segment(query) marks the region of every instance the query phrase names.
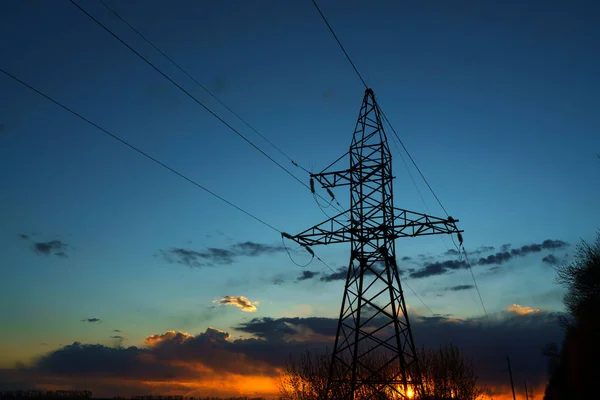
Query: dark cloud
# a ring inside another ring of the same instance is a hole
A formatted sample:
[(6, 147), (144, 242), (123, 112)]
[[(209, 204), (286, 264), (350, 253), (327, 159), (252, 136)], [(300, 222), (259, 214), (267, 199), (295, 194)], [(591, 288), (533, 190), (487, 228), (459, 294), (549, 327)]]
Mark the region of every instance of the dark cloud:
[(503, 244), (500, 249), (503, 252), (508, 251), (510, 249), (511, 245), (512, 244)]
[(559, 260), (552, 254), (550, 254), (542, 258), (542, 262), (543, 262), (550, 265), (555, 265), (559, 263)]
[(444, 254), (444, 255), (449, 256), (454, 256), (459, 254), (459, 252), (457, 250), (453, 249), (448, 249)]
[(337, 271), (330, 274), (325, 275), (320, 278), (320, 281), (325, 282), (329, 282), (339, 280), (346, 280), (347, 275), (348, 271), (347, 267), (340, 267), (336, 270)]
[(274, 278), (272, 282), (272, 283), (276, 285), (280, 285), (284, 283), (284, 280), (280, 278)]
[(403, 261), (408, 261), (412, 260), (412, 258), (408, 256), (405, 256), (400, 259)]
[(118, 329), (114, 329), (113, 332), (117, 333), (121, 333), (122, 331)]
[(255, 257), (263, 255), (267, 255), (281, 252), (285, 250), (282, 245), (269, 245), (247, 241), (232, 245), (231, 249), (236, 255), (240, 256), (244, 256)]
[(86, 319), (82, 319), (81, 322), (96, 323), (100, 323), (101, 321), (101, 319), (97, 318), (88, 318)]
[(416, 279), (428, 277), (436, 275), (440, 275), (452, 270), (464, 269), (468, 267), (465, 261), (451, 260), (441, 262), (437, 262), (427, 265), (423, 268), (413, 272), (409, 274), (410, 278)]
[(19, 236), (20, 238), (25, 240), (29, 239), (29, 236), (26, 234), (23, 233), (19, 234)]
[(489, 257), (481, 258), (475, 263), (478, 265), (500, 265), (510, 260), (513, 256), (511, 253), (507, 252), (500, 252), (487, 256)]
[(448, 291), (458, 291), (469, 290), (474, 288), (474, 285), (456, 285), (458, 286), (446, 287), (445, 290)]
[(198, 268), (200, 267), (218, 265), (229, 265), (233, 263), (237, 257), (255, 257), (272, 254), (279, 252), (285, 251), (284, 246), (270, 245), (247, 241), (234, 244), (226, 248), (208, 248), (202, 251), (180, 248), (173, 248), (167, 251), (163, 250), (159, 251), (160, 255), (169, 263), (176, 263)]
[(38, 254), (47, 256), (50, 255), (56, 255), (66, 257), (66, 252), (67, 244), (59, 240), (54, 240), (46, 242), (34, 242), (33, 247), (34, 251)]
[[(338, 322), (335, 318), (256, 318), (241, 324), (235, 329), (253, 335), (251, 338), (232, 340), (228, 333), (212, 328), (196, 335), (173, 331), (149, 336), (144, 342), (144, 347), (113, 347), (75, 342), (48, 353), (38, 359), (29, 367), (24, 366), (7, 372), (3, 380), (22, 384), (29, 378), (34, 385), (42, 382), (44, 376), (63, 382), (74, 379), (101, 378), (101, 382), (109, 382), (109, 378), (140, 381), (184, 381), (209, 379), (230, 374), (276, 377), (290, 356), (297, 356), (306, 349), (324, 349), (332, 345)], [(560, 343), (563, 333), (558, 322), (558, 314), (533, 309), (530, 313), (505, 312), (489, 320), (477, 318), (466, 320), (441, 316), (429, 317), (413, 316), (411, 324), (417, 347), (436, 348), (441, 345), (452, 343), (460, 349), (466, 357), (472, 359), (482, 384), (504, 386), (506, 382), (505, 360), (508, 352), (514, 365), (519, 365), (519, 375), (533, 385), (542, 384), (546, 378), (546, 363), (539, 349), (551, 342)], [(113, 392), (102, 386), (95, 394), (119, 395), (121, 388), (115, 387)], [(524, 306), (518, 310), (530, 310)]]
[(302, 272), (302, 273), (297, 279), (297, 281), (301, 281), (311, 279), (321, 273), (318, 272), (306, 270)]
[(495, 249), (495, 247), (493, 246), (482, 246), (476, 251), (485, 252), (494, 251)]
[[(487, 257), (482, 257), (477, 260), (472, 262), (472, 266), (499, 266), (511, 260), (515, 257), (524, 257), (531, 254), (541, 252), (544, 250), (554, 250), (569, 247), (568, 243), (560, 240), (549, 240), (544, 241), (540, 244), (533, 244), (527, 245), (508, 251), (511, 245), (507, 244), (500, 247), (503, 251), (488, 255)], [(431, 263), (426, 265), (421, 269), (411, 273), (410, 277), (416, 279), (445, 274), (453, 270), (468, 268), (467, 262), (455, 260), (449, 260), (445, 261)], [(470, 254), (482, 253), (494, 250), (494, 246), (483, 246)], [(444, 255), (456, 255), (456, 250), (448, 250)], [(498, 269), (494, 267), (494, 272)]]

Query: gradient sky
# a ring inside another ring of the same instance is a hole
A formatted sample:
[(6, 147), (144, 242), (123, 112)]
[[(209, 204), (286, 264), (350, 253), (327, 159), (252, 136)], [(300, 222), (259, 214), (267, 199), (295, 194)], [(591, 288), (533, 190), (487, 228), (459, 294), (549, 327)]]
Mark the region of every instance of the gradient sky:
[[(592, 239), (600, 223), (600, 133), (600, 57), (599, 6), (594, 1), (394, 2), (322, 1), (320, 6), (450, 215), (459, 219), (481, 293), (489, 315), (499, 319), (562, 311), (562, 291), (554, 282), (553, 264), (571, 261), (578, 241)], [(316, 261), (304, 270), (319, 273), (306, 280), (281, 248), (280, 235), (158, 166), (2, 74), (0, 78), (0, 221), (0, 333), (0, 367), (7, 371), (17, 363), (35, 364), (35, 357), (76, 342), (107, 345), (139, 346), (150, 336), (172, 330), (200, 335), (209, 327), (229, 332), (232, 338), (254, 338), (257, 331), (238, 329), (253, 318), (316, 317), (337, 318), (343, 281), (322, 282), (331, 271)], [(176, 88), (66, 0), (0, 3), (0, 67), (283, 231), (296, 233), (326, 218), (305, 189)], [(310, 1), (108, 1), (109, 5), (258, 130), (304, 167), (317, 172), (348, 150), (364, 90)], [(451, 238), (432, 237), (398, 240), (397, 250), (411, 286), (434, 313), (463, 321), (482, 321), (483, 311), (474, 291), (447, 289), (473, 283), (469, 271), (461, 268), (425, 277), (409, 276), (437, 262), (457, 263), (459, 257), (446, 253)], [(307, 183), (309, 179), (96, 1), (78, 3), (234, 127)], [(427, 205), (421, 200), (394, 145), (395, 203), (398, 207), (444, 216), (420, 178), (416, 180)], [(348, 246), (317, 247), (313, 250), (335, 270), (348, 263)], [(218, 302), (226, 296), (243, 296), (256, 305), (254, 313)], [(405, 298), (416, 316), (432, 315), (408, 289)], [(349, 194), (342, 187), (334, 192), (343, 206), (348, 206)], [(173, 249), (196, 251), (196, 260), (180, 258)], [(300, 250), (291, 256), (302, 265), (310, 258)], [(511, 305), (531, 307), (531, 314)]]

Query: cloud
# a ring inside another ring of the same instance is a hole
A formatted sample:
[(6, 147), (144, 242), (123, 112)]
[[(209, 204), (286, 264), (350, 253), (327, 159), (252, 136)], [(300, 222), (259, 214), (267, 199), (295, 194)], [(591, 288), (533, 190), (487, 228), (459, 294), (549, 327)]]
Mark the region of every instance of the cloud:
[(474, 288), (474, 285), (456, 285), (458, 286), (446, 287), (445, 290), (450, 291), (458, 291), (469, 290)]
[(272, 254), (285, 251), (284, 246), (270, 245), (247, 241), (234, 244), (226, 248), (208, 248), (202, 251), (182, 248), (173, 248), (167, 251), (163, 250), (159, 250), (159, 254), (169, 263), (175, 263), (197, 268), (216, 265), (230, 265), (239, 257), (255, 257)]
[(154, 347), (159, 345), (164, 342), (177, 343), (182, 343), (187, 340), (193, 338), (194, 336), (188, 333), (171, 330), (161, 334), (155, 334), (148, 337), (144, 340), (144, 344), (149, 347)]
[(81, 322), (96, 323), (100, 323), (101, 321), (101, 319), (97, 318), (88, 318), (86, 319), (82, 319)]
[(552, 254), (550, 254), (542, 258), (542, 262), (551, 265), (555, 265), (559, 263), (559, 260)]
[[(206, 389), (228, 382), (229, 393), (238, 394), (231, 383), (248, 382), (262, 377), (259, 388), (277, 377), (290, 356), (296, 357), (306, 350), (324, 350), (332, 345), (338, 322), (336, 318), (255, 318), (235, 328), (253, 337), (233, 340), (228, 332), (210, 327), (200, 334), (172, 331), (147, 336), (142, 347), (114, 347), (76, 342), (49, 352), (35, 360), (31, 366), (0, 371), (0, 391), (12, 381), (12, 387), (32, 387), (49, 384), (91, 388), (96, 397), (110, 397), (124, 394), (123, 388), (134, 382), (137, 392), (161, 390), (167, 382), (173, 386), (171, 394), (206, 393)], [(523, 315), (507, 311), (488, 320), (483, 318), (463, 319), (443, 317), (425, 317), (414, 314), (412, 321), (413, 334), (418, 347), (436, 348), (441, 345), (451, 343), (457, 346), (465, 356), (473, 360), (480, 383), (495, 386), (504, 385), (506, 381), (505, 366), (506, 349), (510, 349), (511, 362), (519, 367), (519, 373), (528, 377), (528, 383), (535, 385), (546, 380), (546, 364), (540, 350), (547, 343), (561, 341), (563, 333), (558, 322), (558, 314), (542, 311)], [(194, 386), (186, 386), (185, 382), (194, 382)], [(365, 328), (371, 327), (373, 320)]]
[(311, 279), (321, 273), (318, 272), (306, 270), (302, 272), (302, 273), (297, 279), (297, 281), (301, 281)]
[(432, 276), (444, 274), (449, 271), (452, 270), (464, 269), (468, 267), (465, 261), (451, 260), (441, 262), (437, 262), (427, 265), (423, 268), (419, 270), (413, 272), (409, 274), (410, 278), (417, 279), (424, 278)]
[(520, 316), (539, 313), (542, 311), (538, 308), (533, 308), (529, 306), (522, 306), (518, 304), (512, 304), (511, 306), (507, 307), (507, 309), (506, 310), (517, 315), (522, 315)]
[(29, 236), (27, 234), (21, 233), (20, 232), (19, 237), (24, 240), (25, 240), (29, 239)]
[[(502, 251), (478, 259), (472, 262), (472, 266), (498, 266), (508, 262), (517, 257), (522, 257), (545, 250), (552, 250), (564, 248), (570, 245), (562, 240), (554, 240), (548, 239), (539, 244), (533, 244), (527, 245), (508, 251), (511, 246), (508, 244), (501, 246)], [(416, 279), (445, 274), (453, 270), (469, 268), (465, 261), (447, 260), (447, 261), (437, 262), (427, 264), (422, 268), (410, 274), (410, 277)], [(475, 254), (482, 253), (494, 250), (494, 246), (483, 246), (469, 254)], [(444, 255), (456, 255), (456, 250), (448, 250)], [(545, 262), (552, 260), (551, 258)]]
[(113, 339), (115, 347), (121, 347), (126, 340), (126, 337), (123, 335), (113, 335), (108, 338)]
[(329, 282), (339, 280), (346, 280), (348, 271), (347, 267), (340, 267), (336, 270), (337, 271), (330, 274), (325, 275), (320, 278), (320, 281), (325, 282)]
[(275, 285), (280, 285), (284, 283), (284, 280), (280, 278), (274, 278), (272, 282)]
[(244, 296), (224, 296), (219, 302), (219, 304), (224, 305), (231, 305), (235, 306), (239, 308), (244, 312), (257, 312), (257, 307), (255, 306), (260, 303), (256, 301), (252, 302)]
[(113, 332), (117, 333), (121, 333), (122, 331), (118, 329), (114, 329)]
[(504, 252), (509, 250), (511, 246), (511, 244), (503, 244), (501, 247), (501, 251)]
[(406, 256), (404, 256), (400, 259), (403, 261), (408, 261), (412, 260), (412, 257)]
[(453, 249), (449, 249), (443, 254), (449, 256), (454, 256), (459, 254), (459, 252), (457, 250)]
[[(33, 250), (38, 254), (47, 256), (51, 255), (55, 255), (59, 256), (66, 257), (66, 252), (67, 244), (59, 240), (54, 240), (46, 242), (33, 242)], [(24, 239), (26, 237), (20, 236)]]

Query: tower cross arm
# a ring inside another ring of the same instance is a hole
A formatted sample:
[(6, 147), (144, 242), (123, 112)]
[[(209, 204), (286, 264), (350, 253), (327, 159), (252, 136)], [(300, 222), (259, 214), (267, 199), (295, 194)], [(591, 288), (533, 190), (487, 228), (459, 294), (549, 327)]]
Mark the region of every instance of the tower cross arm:
[(308, 229), (293, 236), (288, 237), (302, 246), (323, 245), (347, 242), (351, 241), (350, 216), (350, 209), (343, 212), (320, 223)]
[[(401, 237), (410, 237), (441, 234), (460, 234), (464, 230), (459, 230), (455, 224), (459, 221), (451, 217), (445, 219), (397, 208), (394, 208), (394, 223), (390, 230), (383, 225), (375, 226), (363, 226), (362, 231), (372, 238), (388, 235), (395, 239)], [(352, 227), (349, 209), (293, 236), (288, 234), (288, 238), (303, 246), (323, 245), (339, 243), (350, 242), (357, 233), (357, 228)]]
[(460, 221), (449, 216), (445, 219), (398, 208), (394, 208), (394, 217), (393, 238), (406, 237), (410, 237), (440, 234), (460, 234), (464, 230), (459, 230), (455, 223)]
[(347, 168), (347, 170), (327, 172), (324, 172), (316, 174), (311, 174), (311, 177), (318, 181), (323, 188), (330, 188), (338, 186), (345, 186), (350, 185), (351, 181), (351, 170)]

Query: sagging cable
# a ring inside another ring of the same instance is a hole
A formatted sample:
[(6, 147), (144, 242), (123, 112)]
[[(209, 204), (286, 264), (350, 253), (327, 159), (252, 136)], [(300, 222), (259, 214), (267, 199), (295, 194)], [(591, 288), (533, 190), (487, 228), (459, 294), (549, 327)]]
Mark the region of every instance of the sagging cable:
[(308, 263), (302, 265), (296, 262), (292, 257), (290, 252), (285, 243), (284, 238), (287, 238), (293, 240), (292, 236), (284, 232), (280, 232), (282, 233), (282, 244), (291, 262), (297, 266), (301, 268), (305, 268), (311, 264), (315, 257), (314, 252), (307, 247), (308, 246), (302, 245), (302, 246), (306, 248), (312, 256)]

